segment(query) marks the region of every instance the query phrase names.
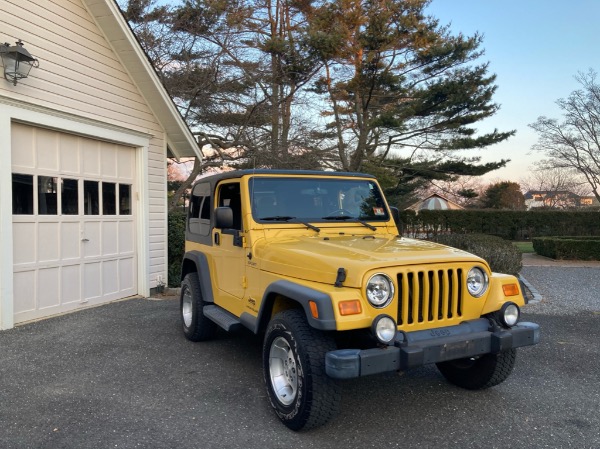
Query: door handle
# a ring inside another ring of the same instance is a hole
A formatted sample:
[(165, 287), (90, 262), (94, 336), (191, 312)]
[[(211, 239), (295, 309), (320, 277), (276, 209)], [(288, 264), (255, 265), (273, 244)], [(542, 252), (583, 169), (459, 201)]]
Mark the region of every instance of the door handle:
[(81, 241), (84, 242), (89, 242), (89, 239), (85, 238), (82, 238)]

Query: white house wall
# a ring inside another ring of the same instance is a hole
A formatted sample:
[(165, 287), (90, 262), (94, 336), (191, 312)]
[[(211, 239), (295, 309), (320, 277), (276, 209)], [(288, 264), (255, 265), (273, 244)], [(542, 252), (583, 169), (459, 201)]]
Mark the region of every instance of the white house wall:
[(167, 271), (166, 236), (167, 209), (166, 204), (166, 137), (161, 125), (84, 5), (78, 0), (1, 0), (0, 5), (0, 41), (12, 43), (21, 38), (30, 53), (39, 60), (39, 68), (33, 68), (28, 78), (22, 80), (15, 86), (0, 78), (0, 198), (0, 256), (0, 325), (3, 329), (13, 325), (8, 297), (12, 299), (12, 282), (8, 273), (12, 270), (10, 154), (10, 134), (11, 122), (16, 121), (138, 147), (138, 174), (139, 184), (136, 198), (139, 202), (139, 294), (145, 295), (156, 285), (159, 275), (165, 280)]

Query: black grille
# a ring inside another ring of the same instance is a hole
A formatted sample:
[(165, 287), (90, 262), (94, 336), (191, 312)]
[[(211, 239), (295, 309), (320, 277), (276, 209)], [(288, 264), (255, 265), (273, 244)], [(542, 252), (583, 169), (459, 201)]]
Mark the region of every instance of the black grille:
[(402, 273), (398, 274), (398, 325), (411, 324), (456, 319), (462, 316), (463, 299), (462, 288), (462, 269), (439, 269), (437, 270), (427, 270)]

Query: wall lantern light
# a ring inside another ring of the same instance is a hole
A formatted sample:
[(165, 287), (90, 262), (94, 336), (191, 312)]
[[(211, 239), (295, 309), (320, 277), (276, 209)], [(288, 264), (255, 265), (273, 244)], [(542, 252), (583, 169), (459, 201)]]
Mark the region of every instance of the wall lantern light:
[(4, 69), (4, 76), (6, 80), (11, 81), (15, 86), (19, 79), (27, 78), (32, 67), (38, 67), (39, 63), (37, 59), (32, 56), (23, 46), (23, 42), (19, 39), (14, 46), (10, 46), (8, 43), (0, 44), (0, 56), (1, 56)]

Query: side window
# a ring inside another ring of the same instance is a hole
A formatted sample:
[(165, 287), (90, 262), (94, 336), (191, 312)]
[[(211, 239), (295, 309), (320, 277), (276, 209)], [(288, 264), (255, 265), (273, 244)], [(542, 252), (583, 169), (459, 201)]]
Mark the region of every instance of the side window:
[(219, 207), (230, 207), (233, 212), (233, 229), (242, 231), (242, 213), (241, 202), (240, 185), (237, 181), (233, 183), (222, 184), (219, 188)]
[(210, 204), (211, 200), (210, 193), (210, 183), (201, 183), (195, 185), (192, 191), (192, 195), (190, 201), (188, 215), (188, 228), (191, 233), (207, 236), (210, 234)]

